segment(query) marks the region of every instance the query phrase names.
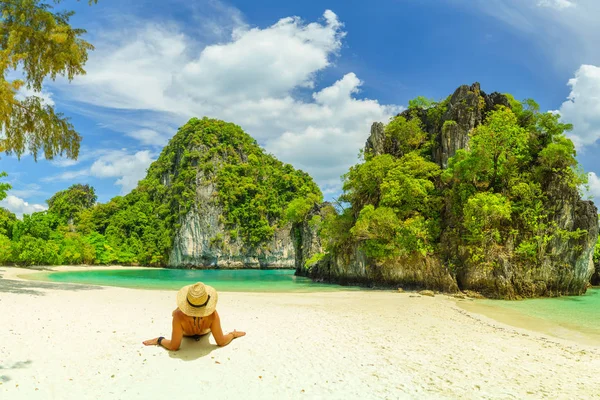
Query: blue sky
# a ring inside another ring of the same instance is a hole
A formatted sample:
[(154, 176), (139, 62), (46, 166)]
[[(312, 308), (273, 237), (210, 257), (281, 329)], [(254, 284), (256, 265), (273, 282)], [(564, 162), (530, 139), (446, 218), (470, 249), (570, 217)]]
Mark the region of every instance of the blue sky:
[(517, 99), (534, 98), (544, 110), (561, 112), (563, 119), (576, 125), (570, 136), (578, 146), (579, 161), (590, 175), (590, 193), (600, 205), (600, 162), (596, 156), (600, 129), (600, 54), (595, 49), (600, 40), (600, 4), (594, 0), (439, 0), (321, 1), (284, 2), (280, 1), (142, 0), (131, 2), (100, 0), (96, 6), (66, 1), (61, 6), (74, 9), (73, 25), (88, 29), (87, 39), (96, 46), (86, 66), (88, 73), (69, 83), (62, 79), (47, 82), (42, 96), (70, 118), (84, 139), (79, 160), (34, 161), (30, 155), (19, 160), (5, 155), (0, 160), (0, 169), (8, 172), (13, 189), (1, 204), (19, 215), (45, 209), (45, 199), (74, 183), (88, 183), (95, 187), (101, 203), (131, 190), (178, 127), (194, 116), (208, 116), (235, 122), (256, 138), (269, 153), (312, 174), (328, 198), (339, 192), (341, 175), (355, 162), (373, 121), (386, 121), (419, 94), (441, 100), (461, 84), (481, 83), (483, 91), (511, 92)]

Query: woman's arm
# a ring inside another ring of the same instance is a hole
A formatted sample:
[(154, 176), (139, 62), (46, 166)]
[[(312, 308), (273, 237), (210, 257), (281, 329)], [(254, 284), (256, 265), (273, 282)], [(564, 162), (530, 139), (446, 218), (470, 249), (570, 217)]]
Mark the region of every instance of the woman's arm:
[(223, 334), (219, 315), (215, 309), (213, 321), (210, 328), (214, 338), (218, 346), (226, 346), (234, 339), (245, 335), (245, 332), (238, 331), (234, 331), (229, 333), (225, 335)]
[[(178, 317), (176, 313), (173, 314), (172, 331), (171, 340), (165, 338), (161, 342), (162, 346), (169, 350), (175, 351), (179, 349), (183, 336), (183, 330), (181, 322)], [(147, 340), (142, 343), (147, 346), (150, 345), (158, 345), (158, 338)]]

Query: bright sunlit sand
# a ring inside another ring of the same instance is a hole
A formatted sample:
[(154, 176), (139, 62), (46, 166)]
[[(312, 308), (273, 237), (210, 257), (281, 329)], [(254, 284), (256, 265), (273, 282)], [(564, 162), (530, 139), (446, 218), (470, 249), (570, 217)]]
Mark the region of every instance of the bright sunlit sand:
[(2, 343), (0, 347), (0, 399), (100, 399), (199, 398), (389, 398), (594, 398), (600, 383), (600, 347), (557, 338), (508, 326), (460, 309), (454, 299), (441, 295), (431, 298), (409, 293), (374, 291), (307, 293), (221, 293), (218, 306), (224, 330), (246, 330), (248, 335), (218, 349), (212, 337), (198, 342), (187, 338), (177, 353), (157, 347), (144, 347), (141, 342), (147, 338), (170, 334), (171, 312), (175, 307), (175, 291), (157, 291), (20, 280), (17, 276), (28, 272), (18, 268), (2, 268), (0, 283), (0, 314), (2, 318)]

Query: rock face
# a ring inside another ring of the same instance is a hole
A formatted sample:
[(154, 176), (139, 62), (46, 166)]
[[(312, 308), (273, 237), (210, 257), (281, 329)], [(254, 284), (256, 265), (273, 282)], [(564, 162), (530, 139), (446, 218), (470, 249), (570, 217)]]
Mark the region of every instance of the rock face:
[[(321, 222), (324, 217), (326, 208), (332, 206), (327, 202), (316, 205), (311, 209), (303, 222), (294, 224), (291, 232), (293, 237), (295, 260), (294, 265), (297, 275), (302, 275), (306, 268), (306, 264), (310, 262), (312, 257), (323, 253), (323, 247), (318, 232), (318, 226), (310, 223), (316, 218)], [(317, 260), (314, 261), (313, 266), (317, 264)]]
[(595, 272), (592, 276), (591, 280), (591, 284), (596, 286), (600, 286), (600, 261), (598, 261), (595, 265)]
[[(343, 283), (386, 284), (446, 291), (469, 290), (480, 292), (488, 296), (505, 298), (547, 296), (584, 293), (595, 269), (592, 259), (594, 248), (598, 235), (598, 219), (596, 206), (590, 201), (582, 201), (576, 189), (568, 187), (552, 176), (541, 184), (548, 198), (546, 207), (556, 225), (566, 235), (556, 235), (543, 246), (543, 262), (535, 268), (521, 268), (514, 258), (514, 246), (510, 241), (506, 245), (505, 252), (494, 256), (497, 267), (492, 270), (486, 270), (468, 262), (465, 254), (454, 254), (452, 264), (444, 255), (418, 260), (395, 259), (387, 265), (379, 265), (369, 259), (356, 247), (339, 251), (303, 268), (297, 268), (298, 273), (320, 280)], [(461, 86), (433, 114), (423, 109), (408, 110), (400, 114), (408, 120), (416, 115), (423, 123), (422, 127), (433, 139), (431, 159), (443, 169), (447, 168), (449, 159), (460, 149), (469, 149), (469, 133), (484, 121), (487, 114), (499, 105), (511, 107), (507, 97), (498, 93), (488, 95), (480, 90), (479, 83), (468, 86)], [(374, 122), (364, 150), (375, 155), (392, 154), (399, 146), (387, 139), (383, 124)], [(597, 267), (594, 279), (600, 284), (600, 267)], [(449, 251), (461, 253), (460, 249), (455, 248)], [(304, 261), (311, 254), (302, 254)], [(452, 265), (457, 259), (460, 265)]]
[[(434, 118), (428, 115), (427, 110), (417, 109), (416, 113), (423, 123), (423, 130), (435, 138), (435, 142), (432, 152), (432, 160), (443, 168), (447, 168), (448, 160), (455, 154), (458, 149), (468, 149), (469, 133), (484, 121), (485, 115), (499, 105), (509, 106), (508, 99), (502, 94), (495, 92), (489, 95), (480, 90), (479, 82), (470, 86), (466, 85), (460, 86), (451, 97), (446, 100), (446, 108), (441, 115)], [(390, 148), (386, 148), (384, 126), (381, 122), (374, 122), (371, 129), (371, 134), (366, 143), (365, 150), (371, 152), (376, 155), (393, 153)], [(401, 115), (408, 119), (412, 118), (411, 111), (405, 110)], [(398, 147), (392, 143), (389, 147)]]
[(295, 255), (290, 226), (277, 230), (272, 240), (257, 248), (247, 248), (240, 239), (232, 240), (229, 236), (228, 231), (221, 221), (223, 210), (216, 200), (216, 187), (200, 170), (197, 177), (196, 206), (184, 218), (180, 228), (176, 234), (172, 251), (169, 260), (169, 266), (176, 268), (225, 268), (229, 269), (248, 268), (295, 268)]
[[(309, 277), (316, 281), (338, 283), (344, 285), (383, 286), (402, 286), (406, 288), (423, 288), (454, 292), (458, 290), (457, 284), (447, 267), (442, 264), (438, 258), (430, 257), (423, 259), (396, 259), (384, 264), (377, 264), (358, 249), (358, 245), (352, 245), (337, 252), (333, 255), (325, 255), (321, 240), (317, 232), (318, 227), (307, 222), (295, 226), (296, 275)], [(315, 215), (321, 220), (325, 218), (327, 207), (332, 207), (327, 202), (312, 209), (305, 221), (312, 221)], [(324, 257), (314, 257), (320, 254)]]
[(378, 264), (367, 257), (356, 245), (341, 252), (336, 253), (333, 257), (326, 256), (315, 264), (306, 266), (304, 270), (300, 271), (299, 275), (307, 276), (317, 281), (333, 282), (345, 285), (378, 286), (386, 287), (391, 286), (401, 286), (408, 289), (418, 289), (422, 288), (452, 292), (459, 291), (456, 282), (446, 267), (440, 262), (438, 258), (430, 257), (423, 259), (397, 259), (384, 264)]
[(322, 196), (318, 187), (307, 174), (279, 161), (264, 152), (252, 138), (236, 125), (217, 120), (193, 118), (182, 127), (163, 150), (160, 157), (150, 166), (146, 185), (155, 188), (154, 199), (158, 206), (168, 210), (166, 222), (173, 245), (168, 250), (168, 266), (174, 268), (294, 268), (296, 264), (294, 244), (295, 232), (291, 223), (286, 223), (284, 217), (287, 206), (292, 202), (309, 198), (319, 200)]
[(480, 292), (489, 296), (509, 298), (568, 295), (579, 295), (585, 293), (588, 284), (594, 272), (593, 253), (598, 234), (597, 210), (593, 202), (581, 200), (576, 189), (567, 186), (558, 180), (550, 178), (546, 183), (545, 192), (549, 195), (546, 206), (558, 228), (564, 232), (575, 233), (579, 230), (587, 232), (580, 235), (555, 235), (543, 248), (542, 262), (535, 268), (523, 268), (514, 260), (513, 247), (509, 246), (504, 254), (496, 255), (501, 268), (491, 271), (484, 271), (477, 265), (465, 260), (457, 275), (459, 287)]

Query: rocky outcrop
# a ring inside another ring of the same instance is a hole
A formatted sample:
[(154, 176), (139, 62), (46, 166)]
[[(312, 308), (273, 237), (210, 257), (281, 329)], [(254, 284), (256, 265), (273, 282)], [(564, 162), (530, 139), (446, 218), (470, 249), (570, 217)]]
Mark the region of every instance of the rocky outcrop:
[[(461, 86), (446, 100), (442, 104), (438, 114), (430, 114), (428, 110), (420, 109), (407, 110), (399, 114), (407, 119), (418, 117), (423, 123), (423, 130), (434, 138), (434, 145), (432, 151), (432, 160), (443, 168), (447, 168), (448, 160), (455, 154), (458, 149), (468, 149), (469, 137), (470, 132), (484, 121), (486, 115), (500, 105), (508, 107), (509, 102), (506, 96), (496, 92), (488, 95), (480, 89), (479, 82), (469, 86), (465, 85)], [(386, 146), (384, 126), (381, 122), (374, 122), (371, 128), (371, 132), (364, 149), (374, 155), (387, 154), (393, 154), (392, 148), (399, 147), (392, 142)]]
[(241, 239), (231, 240), (228, 231), (221, 221), (223, 210), (216, 200), (216, 187), (210, 178), (205, 176), (203, 172), (199, 171), (197, 176), (196, 205), (183, 219), (180, 227), (176, 234), (169, 260), (169, 266), (175, 268), (226, 268), (230, 269), (247, 268), (294, 268), (295, 262), (295, 255), (290, 225), (277, 230), (272, 240), (256, 248), (249, 248), (242, 243)]
[[(518, 235), (509, 240), (493, 254), (485, 255), (493, 268), (484, 268), (478, 263), (470, 262), (465, 251), (456, 239), (447, 241), (445, 231), (454, 227), (442, 226), (442, 245), (444, 249), (438, 259), (434, 257), (390, 260), (385, 266), (368, 259), (355, 244), (326, 256), (307, 268), (299, 269), (299, 273), (319, 280), (344, 283), (358, 283), (371, 285), (390, 284), (406, 287), (448, 291), (471, 290), (493, 297), (514, 298), (584, 293), (591, 279), (600, 284), (600, 267), (595, 268), (592, 260), (594, 248), (598, 235), (598, 223), (597, 210), (592, 202), (581, 200), (577, 190), (565, 184), (558, 175), (552, 175), (542, 182), (542, 188), (548, 199), (545, 207), (549, 212), (551, 223), (555, 224), (556, 232), (548, 242), (542, 245), (540, 263), (532, 267), (519, 262), (514, 251), (520, 240)], [(449, 159), (460, 149), (469, 149), (469, 135), (472, 130), (484, 122), (488, 113), (500, 106), (510, 107), (509, 98), (496, 92), (489, 95), (481, 91), (479, 83), (461, 86), (450, 97), (433, 109), (409, 109), (400, 114), (408, 120), (417, 117), (422, 121), (422, 129), (429, 134), (433, 142), (431, 157), (442, 169), (447, 168)], [(373, 124), (364, 150), (374, 155), (387, 154), (398, 155), (396, 149), (401, 147), (386, 136), (384, 124), (378, 122)], [(303, 254), (305, 260), (310, 254)]]
[(327, 255), (322, 259), (315, 263), (306, 267), (300, 275), (307, 276), (317, 281), (337, 283), (344, 285), (356, 285), (374, 287), (402, 287), (408, 289), (432, 289), (451, 293), (459, 291), (455, 280), (448, 269), (435, 257), (398, 258), (384, 263), (377, 263), (369, 258), (355, 245), (343, 251), (337, 252), (333, 256)]
[(458, 284), (463, 289), (478, 291), (488, 296), (508, 298), (571, 295), (584, 294), (594, 272), (593, 253), (598, 234), (597, 209), (591, 201), (582, 201), (575, 189), (567, 186), (558, 179), (549, 179), (545, 188), (548, 198), (546, 206), (559, 232), (552, 237), (543, 247), (541, 261), (535, 268), (524, 267), (515, 258), (513, 241), (509, 241), (504, 248), (494, 255), (497, 267), (489, 270), (481, 268), (480, 264), (469, 262), (465, 256), (457, 273)]
[(285, 221), (285, 211), (291, 202), (302, 200), (306, 197), (317, 199), (323, 198), (320, 191), (309, 175), (277, 160), (262, 149), (255, 140), (236, 125), (217, 120), (192, 118), (177, 133), (163, 150), (160, 157), (150, 167), (144, 186), (152, 188), (153, 200), (165, 217), (166, 234), (171, 235), (172, 245), (165, 252), (168, 257), (167, 266), (174, 268), (283, 268), (292, 269), (296, 265), (292, 224)]
[(448, 292), (456, 292), (458, 288), (455, 281), (450, 272), (438, 259), (433, 257), (421, 258), (398, 258), (385, 263), (377, 263), (367, 257), (359, 249), (357, 244), (352, 244), (332, 255), (325, 255), (322, 243), (318, 233), (319, 223), (314, 222), (316, 216), (318, 221), (324, 219), (331, 205), (324, 203), (313, 208), (303, 223), (295, 225), (296, 275), (309, 277), (317, 281), (350, 285), (373, 286), (381, 287), (390, 286), (402, 286), (406, 288), (420, 288), (440, 290)]
[(600, 260), (595, 263), (595, 272), (592, 276), (591, 280), (591, 284), (595, 286), (600, 286)]
[(386, 141), (386, 137), (384, 128), (384, 124), (380, 122), (374, 122), (371, 127), (371, 131), (366, 143), (365, 147), (366, 151), (370, 152), (376, 155), (384, 154), (386, 152), (385, 145)]
[(326, 210), (332, 206), (327, 202), (314, 205), (307, 215), (301, 223), (295, 223), (292, 228), (292, 232), (295, 256), (295, 265), (296, 275), (306, 275), (307, 271), (314, 267), (320, 261), (319, 257), (324, 251), (318, 231), (321, 222), (325, 217)]
[[(479, 82), (470, 86), (464, 85), (456, 90), (448, 102), (447, 111), (443, 114), (438, 126), (435, 121), (428, 122), (425, 127), (426, 131), (436, 138), (436, 144), (433, 149), (433, 161), (443, 168), (447, 167), (449, 158), (453, 157), (458, 149), (468, 149), (470, 131), (485, 121), (485, 116), (499, 105), (509, 106), (508, 99), (503, 95), (495, 92), (489, 95), (480, 90)], [(431, 120), (427, 116), (425, 120)]]

